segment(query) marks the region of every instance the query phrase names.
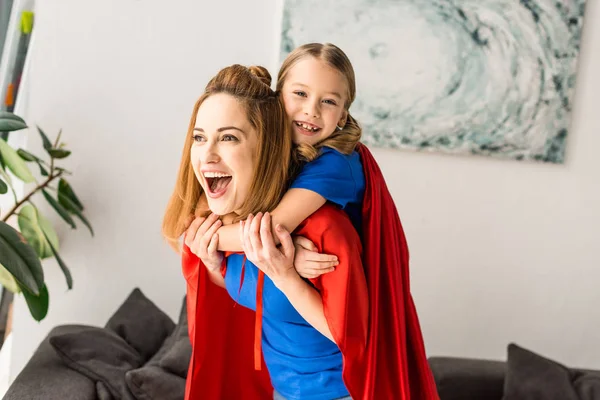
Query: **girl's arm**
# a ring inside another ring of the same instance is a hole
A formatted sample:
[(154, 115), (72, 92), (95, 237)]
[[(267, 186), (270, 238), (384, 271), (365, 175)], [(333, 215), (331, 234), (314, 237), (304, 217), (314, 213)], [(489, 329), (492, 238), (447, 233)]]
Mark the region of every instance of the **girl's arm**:
[[(294, 188), (287, 191), (278, 206), (270, 213), (274, 226), (279, 224), (289, 232), (293, 232), (300, 224), (303, 221), (325, 204), (326, 199), (317, 193), (307, 189)], [(242, 246), (236, 225), (228, 225), (221, 227), (218, 231), (219, 240), (218, 243), (218, 250), (223, 251), (242, 251)], [(273, 238), (278, 245), (279, 243), (279, 238), (275, 234)]]

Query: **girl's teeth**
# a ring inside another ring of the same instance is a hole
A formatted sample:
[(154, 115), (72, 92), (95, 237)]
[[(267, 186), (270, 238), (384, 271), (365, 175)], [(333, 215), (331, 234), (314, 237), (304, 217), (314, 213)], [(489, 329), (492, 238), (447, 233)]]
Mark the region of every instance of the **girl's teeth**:
[(299, 124), (301, 123), (297, 124), (307, 130), (313, 131), (313, 132), (317, 130), (318, 128), (311, 127), (307, 125), (303, 124)]

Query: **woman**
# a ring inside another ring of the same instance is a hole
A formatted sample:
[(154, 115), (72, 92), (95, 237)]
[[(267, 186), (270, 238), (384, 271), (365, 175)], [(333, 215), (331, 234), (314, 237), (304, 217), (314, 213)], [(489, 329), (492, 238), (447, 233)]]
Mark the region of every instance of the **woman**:
[[(282, 230), (275, 230), (283, 245), (283, 251), (265, 241), (265, 246), (280, 256), (270, 265), (261, 265), (262, 271), (249, 262), (243, 263), (243, 255), (230, 255), (228, 261), (215, 252), (217, 241), (207, 242), (206, 266), (188, 249), (191, 242), (214, 236), (200, 232), (194, 224), (188, 228), (183, 254), (183, 266), (188, 288), (188, 316), (193, 352), (185, 397), (208, 399), (263, 399), (272, 397), (273, 385), (289, 398), (335, 399), (349, 395), (362, 399), (362, 359), (366, 342), (368, 317), (366, 284), (362, 267), (360, 239), (345, 213), (332, 206), (324, 206), (301, 225), (297, 232), (313, 241), (321, 252), (336, 254), (340, 261), (336, 271), (313, 280), (311, 285), (299, 277), (292, 266), (294, 249), (288, 234)], [(252, 214), (273, 209), (283, 194), (290, 177), (291, 135), (281, 99), (268, 87), (268, 73), (264, 69), (233, 66), (221, 71), (209, 84), (194, 109), (185, 146), (177, 187), (166, 213), (164, 230), (167, 237), (175, 239), (183, 232), (190, 214), (205, 214), (211, 211), (229, 221), (241, 220)], [(270, 236), (269, 215), (262, 219), (260, 213), (253, 223), (247, 222), (245, 240), (255, 238), (261, 226), (264, 240)], [(260, 344), (263, 348), (267, 368), (255, 369), (256, 358), (262, 367)], [(247, 307), (234, 306), (234, 300)], [(293, 360), (294, 368), (285, 365)]]

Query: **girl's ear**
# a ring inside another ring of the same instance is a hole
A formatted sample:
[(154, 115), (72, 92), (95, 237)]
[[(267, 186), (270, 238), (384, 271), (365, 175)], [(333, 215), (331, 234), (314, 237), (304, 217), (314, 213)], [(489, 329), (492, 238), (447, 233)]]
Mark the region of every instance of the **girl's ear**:
[(348, 113), (348, 111), (346, 110), (344, 110), (340, 119), (338, 123), (338, 126), (344, 127), (347, 121)]

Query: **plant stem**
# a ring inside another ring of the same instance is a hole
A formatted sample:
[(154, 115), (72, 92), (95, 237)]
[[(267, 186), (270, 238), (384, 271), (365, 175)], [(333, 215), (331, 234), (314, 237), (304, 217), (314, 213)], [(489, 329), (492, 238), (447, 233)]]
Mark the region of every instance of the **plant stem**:
[(43, 189), (49, 185), (53, 180), (61, 176), (63, 172), (60, 172), (56, 175), (49, 174), (51, 175), (43, 183), (39, 184), (28, 194), (22, 199), (18, 202), (15, 205), (8, 213), (3, 219), (3, 223), (7, 221), (23, 203), (27, 202), (36, 192)]

